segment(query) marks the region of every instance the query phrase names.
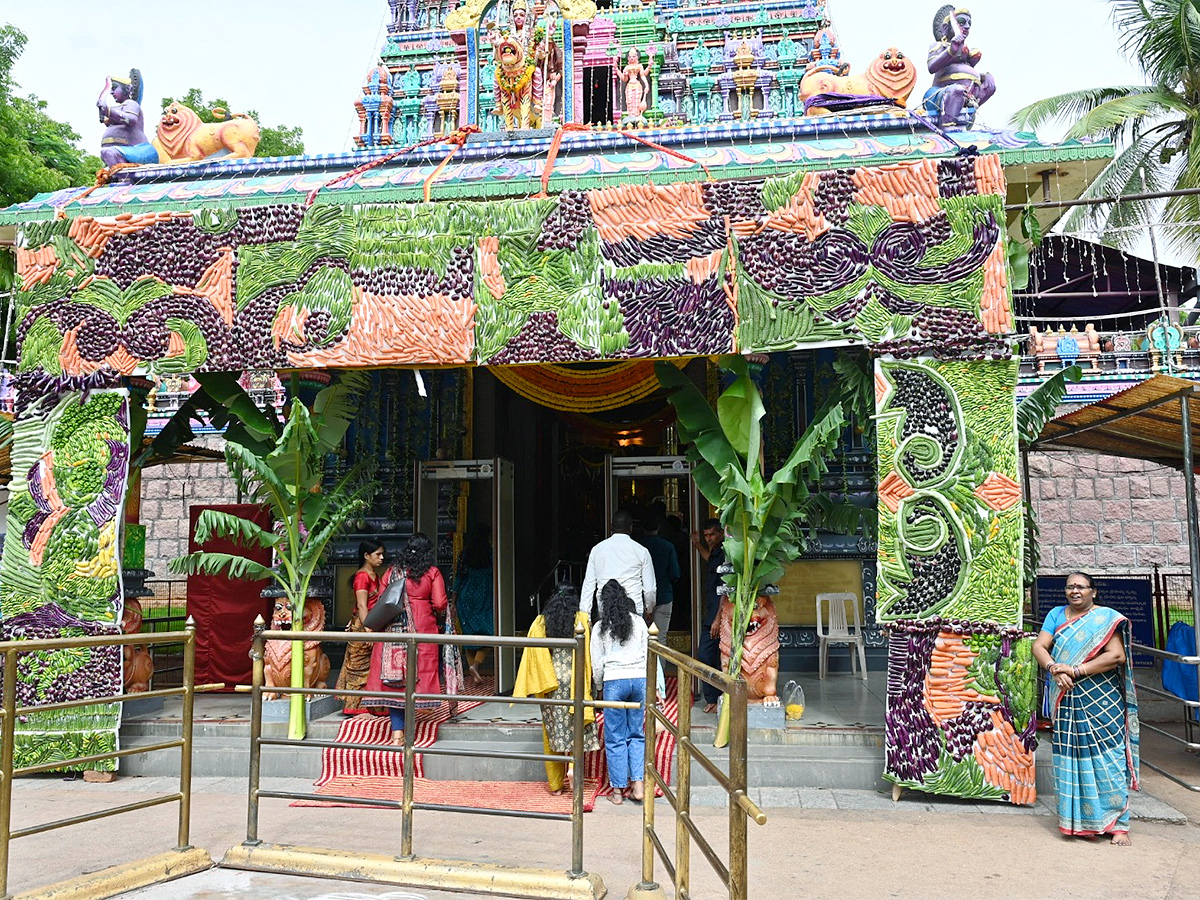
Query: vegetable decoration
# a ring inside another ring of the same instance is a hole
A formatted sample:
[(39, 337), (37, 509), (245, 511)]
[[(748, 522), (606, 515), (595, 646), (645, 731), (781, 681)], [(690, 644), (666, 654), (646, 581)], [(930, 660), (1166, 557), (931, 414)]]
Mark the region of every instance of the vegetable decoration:
[(279, 367), (548, 362), (782, 351), (814, 344), (863, 342), (903, 358), (934, 348), (943, 356), (978, 359), (1009, 355), (1005, 337), (1012, 325), (1003, 234), (1003, 180), (993, 156), (802, 173), (768, 181), (622, 185), (537, 199), (380, 206), (278, 204), (94, 217), (23, 224), (18, 258), (20, 370), (83, 375), (107, 366), (119, 372), (163, 374)]

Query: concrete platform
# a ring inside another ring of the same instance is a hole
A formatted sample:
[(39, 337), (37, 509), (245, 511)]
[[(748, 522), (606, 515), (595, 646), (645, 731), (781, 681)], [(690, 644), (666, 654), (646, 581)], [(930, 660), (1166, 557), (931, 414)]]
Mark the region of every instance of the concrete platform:
[[(867, 680), (833, 673), (822, 682), (813, 674), (796, 676), (806, 691), (806, 709), (800, 722), (786, 722), (784, 727), (749, 729), (751, 783), (766, 787), (801, 787), (875, 790), (882, 787), (885, 672), (872, 672)], [(246, 777), (249, 767), (250, 695), (237, 693), (197, 695), (194, 710), (194, 772), (197, 777)], [(437, 747), (542, 752), (540, 716), (538, 706), (494, 701), (463, 712), (439, 727)], [(541, 762), (523, 760), (466, 758), (426, 755), (425, 776), (434, 780), (540, 781), (545, 776)], [(132, 748), (179, 736), (181, 728), (181, 703), (170, 697), (161, 710), (125, 716), (121, 729), (121, 747)], [(317, 778), (321, 771), (321, 751), (299, 747), (265, 747), (262, 756), (262, 776)], [(122, 759), (121, 773), (136, 776), (167, 776), (178, 773), (179, 752), (171, 750)], [(335, 738), (344, 718), (338, 711), (310, 718), (308, 736), (327, 741)], [(697, 704), (692, 709), (693, 738), (700, 743), (711, 743), (718, 718)], [(285, 721), (264, 721), (264, 736), (285, 737)], [(714, 784), (707, 773), (698, 766), (692, 767), (696, 785)], [(725, 767), (728, 752), (713, 750), (712, 757)], [(316, 712), (330, 705), (318, 702)]]

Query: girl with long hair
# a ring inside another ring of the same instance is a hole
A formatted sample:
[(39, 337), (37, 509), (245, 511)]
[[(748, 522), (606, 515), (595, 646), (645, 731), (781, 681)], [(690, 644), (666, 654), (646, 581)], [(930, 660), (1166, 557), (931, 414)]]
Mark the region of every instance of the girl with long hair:
[(639, 703), (638, 709), (606, 709), (604, 735), (610, 785), (614, 789), (608, 798), (615, 804), (621, 804), (626, 796), (638, 803), (644, 799), (643, 775), (645, 758), (644, 713), (648, 643), (649, 634), (644, 619), (637, 614), (634, 602), (616, 579), (610, 579), (601, 589), (601, 619), (593, 629), (591, 649), (593, 677), (602, 687), (603, 699)]
[[(351, 579), (351, 585), (354, 592), (354, 609), (346, 626), (347, 632), (362, 632), (367, 630), (364, 624), (368, 612), (375, 604), (381, 593), (380, 576), (385, 556), (385, 548), (381, 541), (368, 538), (360, 543), (358, 550), (360, 566)], [(335, 687), (339, 690), (364, 690), (368, 679), (372, 645), (364, 642), (348, 642), (346, 646), (345, 654)], [(343, 714), (349, 716), (366, 712), (358, 696), (342, 696)]]
[[(435, 564), (434, 544), (424, 533), (416, 532), (409, 540), (399, 557), (398, 570), (393, 577), (407, 577), (404, 611), (388, 630), (414, 633), (435, 634), (439, 632), (437, 615), (446, 613), (448, 601), (443, 575)], [(374, 643), (372, 651), (367, 690), (392, 692), (396, 698), (364, 698), (363, 706), (387, 707), (391, 720), (393, 745), (404, 744), (405, 715), (403, 686), (384, 684), (382, 678), (384, 643)], [(439, 658), (445, 661), (451, 657), (439, 653), (439, 648), (436, 644), (420, 643), (417, 653), (416, 693), (440, 694), (439, 677)], [(447, 670), (447, 693), (457, 693), (461, 685), (461, 665), (456, 676)], [(441, 700), (416, 701), (417, 708), (439, 706)]]
[[(574, 678), (573, 651), (568, 648), (526, 648), (522, 656), (513, 696), (542, 696), (554, 700), (574, 699), (573, 682)], [(579, 593), (570, 582), (560, 582), (541, 614), (535, 620), (528, 632), (530, 638), (573, 638), (577, 626), (587, 635), (588, 615), (579, 611)], [(544, 752), (567, 755), (573, 753), (573, 710), (568, 706), (544, 705), (541, 709), (542, 715)], [(569, 787), (569, 765), (564, 761), (546, 761), (547, 789), (552, 794), (560, 794)], [(584, 709), (584, 747), (588, 752), (600, 749), (594, 719), (594, 710), (589, 706)], [(590, 675), (584, 675), (583, 700), (591, 700)], [(589, 673), (588, 642), (584, 640), (584, 672)]]

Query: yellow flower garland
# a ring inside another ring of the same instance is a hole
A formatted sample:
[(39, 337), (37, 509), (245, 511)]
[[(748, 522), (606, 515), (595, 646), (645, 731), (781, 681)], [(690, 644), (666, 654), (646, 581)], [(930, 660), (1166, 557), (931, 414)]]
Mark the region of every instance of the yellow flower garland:
[[(543, 406), (560, 411), (587, 413), (611, 410), (645, 399), (660, 387), (652, 361), (632, 360), (604, 364), (595, 368), (578, 368), (566, 365), (552, 364), (512, 367), (489, 367), (494, 376), (517, 394)], [(676, 365), (685, 366), (687, 361), (678, 361)]]

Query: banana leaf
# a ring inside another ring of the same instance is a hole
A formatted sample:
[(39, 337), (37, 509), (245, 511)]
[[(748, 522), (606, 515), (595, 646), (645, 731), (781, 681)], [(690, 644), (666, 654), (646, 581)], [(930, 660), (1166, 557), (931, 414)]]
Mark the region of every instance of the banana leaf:
[(1076, 364), (1062, 369), (1046, 380), (1033, 392), (1018, 404), (1016, 411), (1018, 439), (1026, 447), (1036, 441), (1047, 422), (1052, 418), (1067, 393), (1067, 382), (1077, 383), (1082, 379), (1082, 368)]
[(173, 573), (190, 575), (201, 574), (226, 574), (231, 578), (255, 581), (266, 579), (279, 580), (277, 572), (257, 562), (235, 554), (198, 551), (170, 561), (169, 568)]

